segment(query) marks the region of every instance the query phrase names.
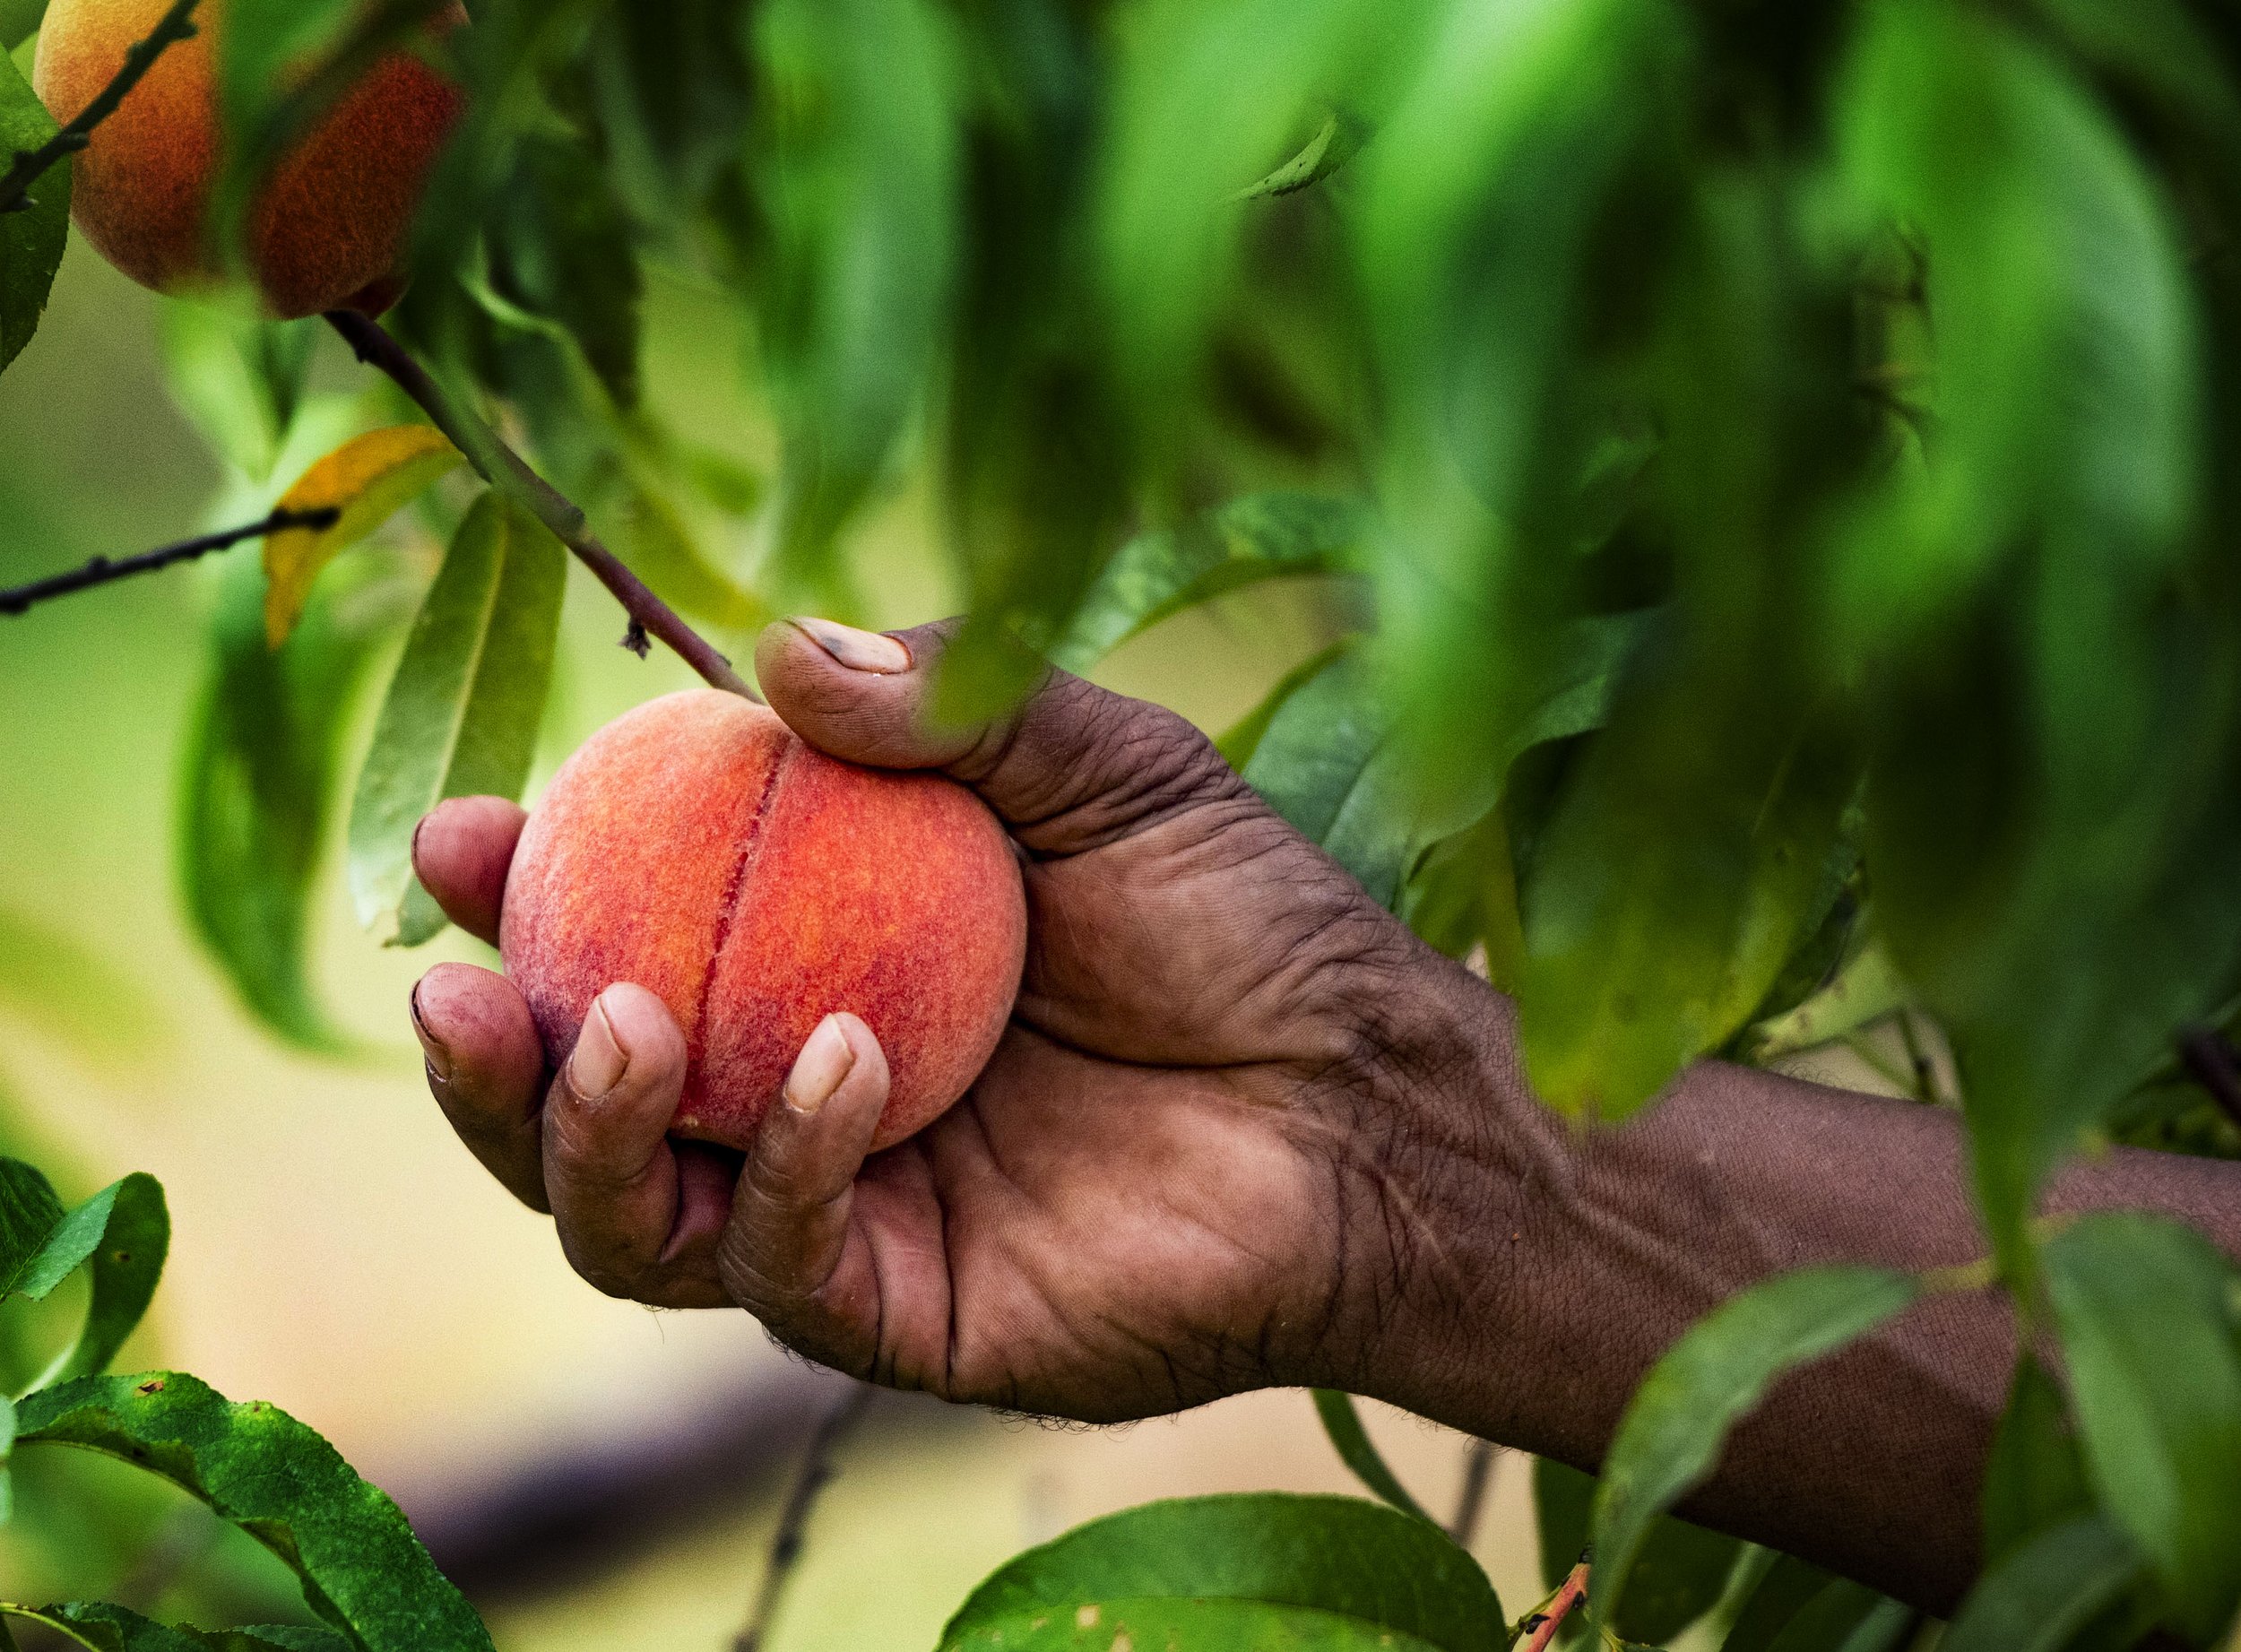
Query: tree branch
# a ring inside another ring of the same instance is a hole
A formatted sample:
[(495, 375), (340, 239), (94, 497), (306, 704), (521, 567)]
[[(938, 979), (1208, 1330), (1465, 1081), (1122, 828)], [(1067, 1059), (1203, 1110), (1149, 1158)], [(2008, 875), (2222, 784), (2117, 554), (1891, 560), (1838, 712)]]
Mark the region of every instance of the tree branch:
[(830, 1409), (813, 1436), (788, 1495), (768, 1554), (764, 1578), (749, 1619), (733, 1642), (733, 1652), (763, 1652), (784, 1588), (800, 1561), (805, 1544), (806, 1529), (818, 1497), (834, 1475), (833, 1455), (841, 1442), (863, 1416), (877, 1390), (860, 1381)]
[(0, 179), (0, 214), (23, 210), (28, 204), (28, 190), (39, 177), (66, 156), (85, 150), (96, 127), (113, 114), (161, 55), (173, 45), (193, 38), (199, 32), (191, 16), (199, 0), (176, 0), (148, 37), (129, 48), (119, 71), (85, 108), (38, 150), (16, 152), (8, 171)]
[(1544, 1652), (1554, 1639), (1568, 1616), (1587, 1601), (1590, 1568), (1589, 1561), (1584, 1554), (1553, 1596), (1542, 1608), (1527, 1616), (1519, 1626), (1519, 1633), (1529, 1635), (1523, 1652)]
[(172, 544), (122, 559), (97, 557), (78, 570), (0, 592), (0, 615), (15, 617), (48, 600), (160, 569), (241, 543), (290, 529), (321, 530), (332, 526), (339, 518), (340, 513), (332, 507), (306, 512), (277, 510), (255, 523)]
[(482, 419), (457, 402), (379, 324), (356, 312), (334, 311), (324, 319), (349, 342), (359, 359), (388, 375), (457, 446), (485, 480), (526, 506), (580, 559), (617, 599), (631, 619), (626, 646), (652, 636), (664, 643), (714, 688), (759, 700), (726, 659), (650, 589), (590, 532), (584, 512), (532, 469)]

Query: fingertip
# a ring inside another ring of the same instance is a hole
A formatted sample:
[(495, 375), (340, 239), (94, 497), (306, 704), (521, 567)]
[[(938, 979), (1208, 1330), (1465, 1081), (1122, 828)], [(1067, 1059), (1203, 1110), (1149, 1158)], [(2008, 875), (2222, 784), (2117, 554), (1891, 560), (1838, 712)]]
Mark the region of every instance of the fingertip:
[(757, 678), (774, 711), (807, 742), (834, 756), (874, 766), (895, 768), (939, 767), (953, 754), (922, 728), (927, 662), (938, 649), (939, 637), (921, 644), (809, 618), (772, 624), (762, 632), (756, 649)]
[(415, 983), (410, 999), (414, 1028), (436, 1077), (445, 1080), (477, 1075), (506, 1074), (533, 1085), (542, 1065), (542, 1051), (527, 1005), (513, 984), (496, 973), (463, 963), (437, 964)]
[(454, 923), (495, 946), (507, 872), (528, 816), (519, 805), (500, 797), (479, 796), (446, 800), (420, 821), (412, 843), (413, 868), (424, 887)]
[(680, 1089), (688, 1058), (684, 1037), (667, 1005), (655, 993), (627, 982), (609, 986), (593, 1003), (566, 1067), (567, 1087), (577, 1102), (598, 1102), (621, 1092), (641, 1095)]

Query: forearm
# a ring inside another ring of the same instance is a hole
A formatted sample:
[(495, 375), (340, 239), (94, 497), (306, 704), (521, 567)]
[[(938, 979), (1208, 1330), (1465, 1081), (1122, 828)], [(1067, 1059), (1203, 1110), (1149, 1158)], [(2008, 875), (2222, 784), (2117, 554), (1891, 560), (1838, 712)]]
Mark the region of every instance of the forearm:
[[(1640, 1378), (1684, 1329), (1736, 1291), (1768, 1276), (1815, 1264), (1863, 1261), (1910, 1269), (1968, 1263), (1985, 1250), (1967, 1193), (1964, 1143), (1951, 1114), (1717, 1063), (1697, 1067), (1656, 1107), (1623, 1129), (1579, 1133), (1533, 1102), (1518, 1065), (1509, 1005), (1459, 972), (1440, 977), (1427, 1008), (1461, 1033), (1434, 1065), (1445, 1077), (1408, 1105), (1424, 1142), (1407, 1180), (1411, 1215), (1393, 1276), (1397, 1298), (1369, 1385), (1378, 1396), (1473, 1432), (1593, 1469)], [(1704, 1522), (1799, 1553), (1927, 1607), (1951, 1607), (1977, 1564), (1977, 1487), (2014, 1357), (2012, 1319), (1997, 1296), (1977, 1293), (1926, 1302), (1878, 1335), (1782, 1382), (1733, 1438), (1716, 1476), (1683, 1510)], [(2055, 1190), (2057, 1207), (2148, 1208), (2191, 1222), (2241, 1255), (2241, 1167), (2127, 1150), (2072, 1172)]]

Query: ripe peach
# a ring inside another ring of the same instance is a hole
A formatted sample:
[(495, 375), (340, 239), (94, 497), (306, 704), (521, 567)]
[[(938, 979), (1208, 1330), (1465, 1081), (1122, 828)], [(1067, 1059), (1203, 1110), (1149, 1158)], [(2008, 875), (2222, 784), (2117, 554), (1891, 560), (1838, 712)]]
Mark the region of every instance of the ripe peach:
[(633, 982), (663, 999), (686, 1036), (691, 1066), (674, 1133), (740, 1147), (748, 1143), (809, 1035), (828, 1012), (852, 1011), (880, 1038), (893, 1083), (874, 1144), (884, 1147), (921, 1128), (958, 1100), (988, 1060), (1006, 1023), (1021, 979), (1026, 924), (1022, 879), (1006, 833), (977, 797), (943, 776), (867, 770), (806, 747), (774, 714), (735, 695), (698, 689), (645, 704), (594, 734), (558, 772), (524, 831), (506, 886), (500, 949), (556, 1066), (567, 1057), (594, 997), (614, 982)]
[[(400, 51), (385, 56), (285, 155), (248, 210), (247, 263), (273, 314), (292, 319), (346, 307), (377, 313), (402, 290), (395, 275), (425, 185), (461, 110), (461, 91), (417, 56)], [(72, 213), (82, 232), (111, 264), (142, 284), (166, 291), (214, 274), (222, 264), (208, 244), (211, 197), (221, 151), (213, 41), (223, 24), (223, 0), (203, 0), (195, 11), (198, 36), (169, 47), (76, 158)], [(51, 0), (39, 34), (33, 85), (53, 116), (65, 124), (82, 111), (117, 74), (130, 46), (147, 36), (169, 7), (169, 0)], [(465, 22), (455, 5), (431, 26), (442, 31)]]

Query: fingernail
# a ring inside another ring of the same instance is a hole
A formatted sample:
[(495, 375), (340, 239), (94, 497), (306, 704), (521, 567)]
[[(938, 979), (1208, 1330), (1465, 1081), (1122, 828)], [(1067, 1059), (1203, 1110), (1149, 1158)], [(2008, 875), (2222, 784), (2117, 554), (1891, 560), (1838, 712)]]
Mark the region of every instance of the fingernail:
[(784, 1101), (792, 1111), (805, 1117), (816, 1114), (838, 1089), (854, 1065), (856, 1057), (835, 1016), (828, 1016), (818, 1025), (805, 1043), (783, 1087)]
[(822, 618), (797, 617), (791, 622), (809, 636), (839, 663), (852, 670), (881, 674), (894, 674), (906, 671), (913, 666), (910, 653), (901, 642), (888, 636), (866, 631)]
[(448, 1049), (429, 1030), (423, 1015), (419, 996), (422, 982), (416, 982), (410, 996), (411, 1016), (416, 1035), (423, 1050), (429, 1074), (438, 1082), (448, 1083), (451, 1077), (452, 1065)]
[(586, 1101), (601, 1098), (615, 1088), (627, 1067), (627, 1057), (617, 1039), (602, 1003), (595, 1000), (586, 1018), (568, 1063), (569, 1085), (577, 1096)]

